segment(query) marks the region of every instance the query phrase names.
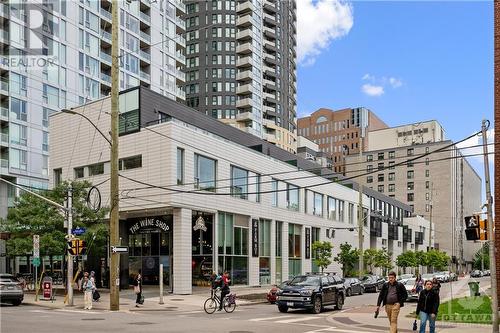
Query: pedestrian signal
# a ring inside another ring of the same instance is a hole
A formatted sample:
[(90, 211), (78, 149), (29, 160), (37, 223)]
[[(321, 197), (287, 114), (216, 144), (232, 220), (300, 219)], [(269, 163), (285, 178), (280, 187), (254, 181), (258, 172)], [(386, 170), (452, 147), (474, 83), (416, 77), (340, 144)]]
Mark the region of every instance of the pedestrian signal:
[(74, 255), (84, 255), (86, 252), (86, 242), (83, 240), (77, 239), (73, 239), (67, 242), (68, 246), (68, 250), (69, 254)]

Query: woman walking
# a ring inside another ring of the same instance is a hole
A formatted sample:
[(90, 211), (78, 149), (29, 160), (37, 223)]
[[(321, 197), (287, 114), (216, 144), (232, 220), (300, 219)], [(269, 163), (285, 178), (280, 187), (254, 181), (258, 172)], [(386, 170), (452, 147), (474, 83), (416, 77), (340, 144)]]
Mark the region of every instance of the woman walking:
[(86, 274), (83, 279), (82, 290), (83, 288), (84, 294), (84, 309), (92, 310), (92, 296), (94, 288), (95, 288), (93, 283), (91, 279)]
[(134, 281), (134, 291), (136, 294), (136, 307), (139, 307), (139, 305), (143, 304), (142, 293), (142, 280), (141, 271), (140, 269)]
[(413, 289), (415, 290), (415, 292), (419, 294), (423, 289), (424, 285), (424, 281), (420, 274), (417, 274), (417, 275)]
[(430, 333), (435, 333), (435, 325), (436, 317), (438, 312), (440, 301), (439, 295), (433, 288), (433, 284), (431, 280), (427, 280), (425, 283), (425, 289), (420, 293), (417, 307), (416, 311), (417, 317), (419, 314), (421, 320), (420, 329), (419, 333), (425, 333), (427, 321), (429, 322)]

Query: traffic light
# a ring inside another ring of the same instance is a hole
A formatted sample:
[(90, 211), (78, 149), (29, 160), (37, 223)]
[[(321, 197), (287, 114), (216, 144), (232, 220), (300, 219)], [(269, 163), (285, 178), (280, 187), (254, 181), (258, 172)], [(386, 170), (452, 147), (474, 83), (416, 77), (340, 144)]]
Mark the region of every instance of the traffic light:
[(465, 231), (466, 239), (475, 241), (480, 239), (480, 216), (478, 215), (471, 215), (473, 216), (469, 216), (465, 217)]
[(480, 220), (479, 225), (479, 239), (483, 241), (489, 240), (488, 239), (488, 220), (486, 219), (484, 220)]
[(86, 242), (83, 240), (77, 239), (73, 239), (67, 242), (68, 248), (68, 252), (72, 255), (84, 255), (86, 252)]

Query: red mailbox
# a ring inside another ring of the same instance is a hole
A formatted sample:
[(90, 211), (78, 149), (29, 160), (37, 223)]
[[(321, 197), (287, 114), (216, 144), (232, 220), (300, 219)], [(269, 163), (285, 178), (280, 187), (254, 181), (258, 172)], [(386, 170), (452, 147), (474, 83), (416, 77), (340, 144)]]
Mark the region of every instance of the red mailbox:
[(43, 290), (43, 296), (44, 300), (51, 300), (52, 298), (52, 286), (53, 286), (51, 277), (45, 277), (43, 280), (42, 284)]

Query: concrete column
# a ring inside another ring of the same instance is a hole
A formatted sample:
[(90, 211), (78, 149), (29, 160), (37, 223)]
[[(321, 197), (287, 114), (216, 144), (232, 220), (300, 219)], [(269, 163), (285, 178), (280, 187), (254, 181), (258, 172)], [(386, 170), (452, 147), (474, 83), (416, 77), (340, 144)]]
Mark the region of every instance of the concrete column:
[(289, 257), (288, 255), (289, 251), (288, 246), (289, 246), (288, 241), (288, 237), (289, 223), (285, 222), (283, 222), (282, 235), (282, 281), (285, 281), (289, 279), (289, 265), (288, 261)]
[(271, 280), (271, 284), (276, 284), (276, 220), (271, 220), (270, 233), (271, 233), (270, 244), (270, 268)]
[(249, 286), (258, 286), (260, 285), (259, 276), (259, 257), (253, 257), (252, 254), (253, 250), (252, 249), (252, 237), (253, 233), (252, 222), (252, 217), (248, 217), (249, 228), (248, 239), (249, 249), (248, 272), (248, 282)]
[(192, 212), (190, 209), (180, 208), (175, 208), (173, 214), (173, 294), (192, 294)]

